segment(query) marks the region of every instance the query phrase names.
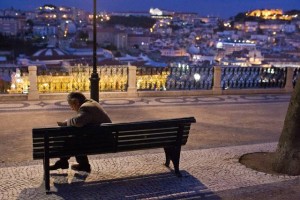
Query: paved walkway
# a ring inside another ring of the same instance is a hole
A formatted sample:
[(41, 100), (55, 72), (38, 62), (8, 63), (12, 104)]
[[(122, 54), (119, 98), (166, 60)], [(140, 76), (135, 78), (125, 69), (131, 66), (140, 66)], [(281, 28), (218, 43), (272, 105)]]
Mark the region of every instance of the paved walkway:
[[(286, 102), (290, 100), (290, 95), (263, 94), (265, 95), (234, 95), (212, 96), (181, 97), (155, 97), (129, 98), (124, 99), (120, 98), (116, 99), (110, 99), (100, 100), (100, 104), (107, 108), (130, 107), (137, 107), (150, 106), (154, 107), (165, 106), (172, 106), (176, 105), (185, 106), (197, 105), (200, 106), (211, 105), (234, 104), (255, 104), (259, 103), (261, 104), (275, 102)], [(0, 102), (0, 112), (15, 112), (19, 111), (42, 110), (65, 110), (70, 108), (65, 100), (46, 100), (44, 101), (30, 101)]]
[[(46, 195), (44, 191), (42, 161), (5, 162), (5, 158), (12, 157), (22, 160), (20, 157), (30, 158), (31, 142), (31, 129), (46, 124), (54, 124), (58, 120), (73, 114), (69, 109), (67, 102), (58, 100), (40, 101), (0, 102), (0, 113), (2, 130), (0, 130), (0, 144), (3, 161), (0, 165), (0, 199), (99, 199), (170, 199), (218, 199), (222, 198), (229, 199), (246, 199), (245, 193), (250, 195), (258, 191), (261, 195), (271, 190), (270, 194), (282, 192), (291, 185), (297, 185), (300, 189), (300, 177), (270, 175), (247, 168), (238, 162), (239, 157), (246, 153), (275, 150), (278, 135), (282, 126), (283, 118), (290, 95), (227, 95), (222, 96), (174, 97), (163, 97), (124, 99), (109, 99), (101, 100), (101, 104), (109, 111), (115, 121), (134, 121), (152, 118), (161, 118), (178, 117), (185, 115), (196, 117), (197, 123), (192, 126), (191, 135), (181, 157), (180, 167), (183, 177), (178, 179), (168, 168), (163, 166), (164, 156), (162, 150), (148, 150), (135, 153), (126, 152), (124, 153), (89, 156), (93, 171), (89, 174), (75, 172), (70, 169), (51, 171), (51, 194)], [(287, 199), (300, 193), (293, 194), (287, 189)], [(16, 144), (9, 142), (21, 138)], [(281, 195), (279, 198), (266, 198), (269, 199), (283, 199)], [(217, 147), (221, 144), (228, 147)], [(267, 199), (255, 197), (254, 199)], [(18, 124), (12, 123), (13, 119)], [(72, 158), (71, 163), (75, 162)]]
[(195, 199), (220, 199), (216, 193), (221, 191), (279, 182), (288, 180), (299, 179), (299, 177), (286, 176), (280, 175), (270, 175), (247, 168), (238, 162), (239, 157), (243, 154), (256, 151), (274, 151), (276, 147), (276, 143), (267, 143), (265, 144), (260, 144), (218, 148), (199, 150), (183, 151), (182, 154), (180, 168), (183, 174), (183, 178), (178, 178), (167, 168), (162, 165), (164, 161), (164, 154), (160, 153), (108, 158), (97, 158), (97, 156), (91, 157), (92, 172), (90, 174), (74, 172), (70, 169), (66, 170), (57, 170), (51, 172), (51, 189), (52, 193), (47, 195), (44, 190), (42, 164), (34, 162), (25, 165), (0, 168), (0, 199), (113, 199), (186, 199), (190, 198)]

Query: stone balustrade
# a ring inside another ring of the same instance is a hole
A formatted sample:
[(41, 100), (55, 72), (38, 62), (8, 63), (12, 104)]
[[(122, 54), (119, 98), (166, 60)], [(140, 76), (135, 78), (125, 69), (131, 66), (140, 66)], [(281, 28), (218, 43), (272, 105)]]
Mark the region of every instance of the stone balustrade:
[[(216, 66), (212, 68), (204, 67), (168, 68), (138, 68), (134, 66), (127, 66), (103, 67), (97, 68), (100, 75), (100, 80), (99, 89), (101, 98), (118, 97), (132, 97), (155, 96), (185, 96), (206, 95), (239, 94), (279, 93), (288, 93), (292, 92), (296, 81), (299, 76), (299, 68), (270, 68), (252, 67), (248, 68), (234, 67), (222, 67)], [(22, 99), (32, 100), (55, 99), (65, 98), (68, 92), (77, 90), (85, 93), (89, 93), (89, 74), (83, 70), (69, 72), (60, 76), (58, 73), (49, 75), (44, 72), (38, 72), (37, 66), (28, 66), (28, 79), (30, 83), (28, 93), (22, 94), (4, 94), (0, 95), (0, 100), (5, 100), (11, 98), (16, 99), (16, 96), (22, 96)]]

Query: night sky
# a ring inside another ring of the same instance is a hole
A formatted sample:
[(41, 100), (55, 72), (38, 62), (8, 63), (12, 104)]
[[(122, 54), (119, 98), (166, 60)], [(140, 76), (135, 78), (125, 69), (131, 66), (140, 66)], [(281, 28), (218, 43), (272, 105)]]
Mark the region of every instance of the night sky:
[[(97, 0), (97, 11), (143, 11), (148, 12), (150, 8), (158, 8), (172, 11), (195, 12), (202, 16), (206, 16), (208, 15), (226, 18), (236, 15), (237, 13), (256, 9), (266, 9), (277, 8), (285, 10), (283, 11), (295, 9), (300, 10), (300, 0)], [(93, 0), (23, 0), (1, 0), (0, 9), (13, 7), (17, 9), (28, 10), (32, 10), (44, 4), (52, 4), (62, 6), (74, 6), (91, 12), (93, 8)]]

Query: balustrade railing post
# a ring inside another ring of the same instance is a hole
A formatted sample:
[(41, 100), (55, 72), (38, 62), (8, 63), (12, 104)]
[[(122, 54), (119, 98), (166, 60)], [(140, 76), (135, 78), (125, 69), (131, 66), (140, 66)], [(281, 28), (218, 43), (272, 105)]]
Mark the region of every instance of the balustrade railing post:
[(128, 65), (128, 85), (127, 92), (129, 96), (137, 96), (137, 92), (136, 79), (136, 73), (137, 67), (135, 66)]
[(292, 67), (287, 67), (286, 75), (286, 79), (285, 88), (284, 88), (286, 92), (292, 92), (293, 90), (293, 84), (292, 80), (293, 82), (293, 78), (294, 68)]
[(29, 66), (28, 68), (29, 74), (29, 78), (30, 86), (28, 94), (28, 100), (37, 100), (39, 99), (39, 95), (37, 81), (37, 67), (35, 66)]
[(219, 95), (222, 94), (221, 81), (221, 75), (222, 77), (221, 71), (221, 67), (219, 66), (214, 66), (214, 71), (213, 86), (212, 91), (213, 89), (213, 94)]

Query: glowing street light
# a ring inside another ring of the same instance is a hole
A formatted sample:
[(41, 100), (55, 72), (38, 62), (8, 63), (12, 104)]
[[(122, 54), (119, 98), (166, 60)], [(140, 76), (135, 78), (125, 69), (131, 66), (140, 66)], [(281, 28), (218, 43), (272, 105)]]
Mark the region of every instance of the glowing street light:
[(198, 82), (201, 78), (200, 74), (196, 73), (195, 72), (194, 77), (195, 81)]

